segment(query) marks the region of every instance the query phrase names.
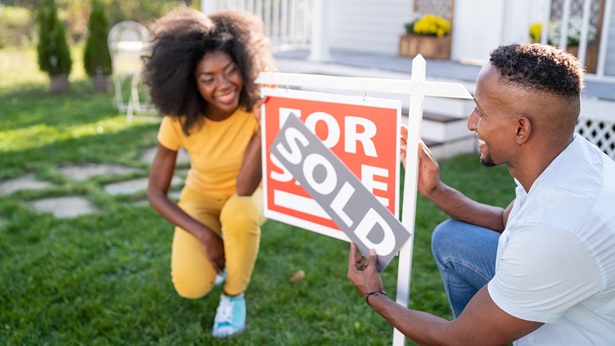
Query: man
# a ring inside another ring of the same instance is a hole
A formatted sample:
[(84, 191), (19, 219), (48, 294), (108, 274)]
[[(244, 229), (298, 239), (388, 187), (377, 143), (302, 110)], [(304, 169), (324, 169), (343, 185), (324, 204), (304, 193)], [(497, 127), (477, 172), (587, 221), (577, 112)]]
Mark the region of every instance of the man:
[(573, 56), (544, 44), (501, 46), (491, 53), (490, 60), (478, 76), (474, 97), (476, 105), (468, 121), (468, 128), (477, 133), (481, 163), (487, 166), (506, 164), (517, 184), (516, 199), (505, 209), (481, 204), (470, 199), (440, 181), (438, 165), (424, 144), (419, 143), (419, 192), (428, 198), (452, 218), (439, 226), (434, 233), (432, 246), (455, 318), (452, 322), (423, 312), (406, 309), (387, 297), (375, 267), (377, 256), (373, 250), (368, 259), (356, 254), (356, 247), (352, 243), (347, 276), (365, 297), (370, 306), (409, 338), (420, 344), (446, 344), (479, 345), (503, 344), (517, 340), (516, 344), (587, 345), (615, 345), (615, 162), (579, 135), (573, 133), (579, 112), (583, 70)]

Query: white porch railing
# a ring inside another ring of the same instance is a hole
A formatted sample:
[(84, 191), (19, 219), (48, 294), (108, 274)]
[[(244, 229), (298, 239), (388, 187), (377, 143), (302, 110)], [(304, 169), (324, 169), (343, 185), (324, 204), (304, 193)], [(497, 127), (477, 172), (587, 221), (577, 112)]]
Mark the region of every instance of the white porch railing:
[(265, 33), (271, 39), (274, 49), (279, 50), (298, 48), (309, 48), (311, 36), (312, 8), (312, 0), (201, 0), (202, 8), (204, 13), (210, 13), (217, 10), (228, 9), (241, 9), (255, 14), (261, 18), (265, 25)]
[[(605, 71), (607, 47), (609, 40), (610, 19), (612, 11), (612, 0), (604, 0), (604, 7), (600, 14), (603, 18), (591, 18), (592, 14), (592, 0), (583, 0), (581, 15), (582, 20), (581, 33), (578, 50), (578, 58), (582, 65), (586, 65), (587, 51), (589, 40), (588, 34), (592, 20), (595, 22), (602, 22), (599, 34), (600, 38), (596, 71), (593, 76), (591, 74), (587, 77), (605, 79)], [(562, 9), (560, 33), (559, 42), (552, 42), (566, 51), (568, 44), (568, 24), (573, 15), (571, 14), (572, 0), (563, 0)], [(555, 0), (548, 0), (550, 4), (547, 10), (543, 19), (541, 38), (541, 43), (547, 43), (548, 37), (549, 23), (552, 18), (551, 9), (554, 7), (551, 5)], [(561, 0), (556, 2), (562, 2)]]
[[(554, 17), (551, 11), (555, 7), (551, 5), (561, 3), (561, 22), (559, 42), (551, 42), (563, 49), (568, 49), (568, 24), (573, 16), (578, 16), (582, 19), (581, 32), (578, 48), (578, 58), (582, 65), (586, 66), (588, 47), (590, 43), (589, 34), (590, 25), (601, 24), (597, 29), (601, 31), (596, 33), (599, 39), (597, 63), (594, 73), (587, 73), (585, 79), (615, 80), (612, 75), (605, 75), (605, 67), (607, 56), (612, 10), (612, 0), (597, 1), (587, 0), (575, 0), (577, 7), (576, 13), (572, 14), (573, 0), (547, 0), (549, 4), (547, 13), (543, 19), (541, 38), (542, 43), (546, 43), (548, 38), (549, 23)], [(615, 110), (611, 102), (596, 100), (585, 100), (576, 128), (577, 132), (604, 151), (611, 158), (615, 159), (615, 120), (613, 111)], [(597, 11), (592, 6), (597, 4), (601, 7), (601, 11)], [(580, 11), (578, 5), (582, 3)]]

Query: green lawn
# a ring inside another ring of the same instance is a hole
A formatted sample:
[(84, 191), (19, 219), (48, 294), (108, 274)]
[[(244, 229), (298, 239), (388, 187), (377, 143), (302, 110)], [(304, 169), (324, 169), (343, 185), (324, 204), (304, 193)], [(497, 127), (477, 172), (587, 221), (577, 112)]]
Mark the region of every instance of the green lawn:
[[(70, 93), (55, 96), (48, 92), (47, 77), (38, 71), (34, 51), (0, 50), (0, 182), (29, 173), (54, 184), (52, 188), (34, 191), (20, 191), (0, 198), (0, 345), (283, 345), (390, 345), (393, 329), (369, 307), (346, 278), (347, 243), (270, 220), (263, 227), (260, 253), (247, 297), (248, 311), (248, 329), (240, 335), (226, 340), (215, 340), (209, 335), (221, 288), (201, 300), (186, 300), (177, 296), (170, 281), (169, 268), (172, 226), (148, 206), (134, 207), (130, 203), (146, 199), (143, 193), (121, 197), (106, 195), (103, 185), (126, 177), (106, 176), (79, 182), (65, 178), (59, 171), (62, 165), (80, 163), (114, 163), (141, 169), (133, 177), (148, 176), (148, 166), (137, 159), (147, 149), (155, 145), (157, 124), (136, 121), (128, 125), (114, 107), (112, 95), (94, 94), (79, 64), (74, 66)], [(447, 318), (451, 317), (440, 278), (430, 253), (431, 230), (446, 217), (423, 197), (418, 198), (410, 306)], [(505, 206), (513, 197), (513, 182), (504, 166), (488, 169), (481, 166), (475, 154), (441, 162), (442, 176), (447, 183), (484, 202)], [(91, 201), (101, 212), (73, 219), (57, 219), (48, 214), (38, 213), (28, 207), (27, 202), (38, 198), (79, 194)], [(382, 275), (389, 295), (395, 295), (397, 264), (395, 259)], [(291, 284), (289, 278), (300, 268), (307, 274), (303, 280)]]

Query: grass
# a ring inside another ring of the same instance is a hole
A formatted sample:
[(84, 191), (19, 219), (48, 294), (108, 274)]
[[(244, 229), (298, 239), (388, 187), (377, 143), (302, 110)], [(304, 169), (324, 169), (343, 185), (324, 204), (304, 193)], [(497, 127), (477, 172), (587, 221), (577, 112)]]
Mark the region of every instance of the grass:
[[(79, 182), (64, 177), (59, 170), (65, 164), (88, 163), (115, 163), (139, 169), (132, 177), (147, 176), (149, 167), (138, 159), (145, 150), (154, 146), (158, 125), (145, 122), (125, 123), (125, 117), (114, 108), (112, 95), (94, 94), (90, 83), (79, 70), (71, 80), (71, 92), (55, 96), (48, 92), (47, 78), (37, 70), (33, 51), (0, 50), (0, 74), (0, 182), (29, 173), (54, 184), (52, 188), (34, 191), (18, 191), (0, 199), (0, 345), (189, 345), (196, 344), (219, 345), (390, 345), (393, 329), (369, 308), (346, 277), (347, 243), (270, 220), (263, 226), (260, 253), (247, 297), (248, 307), (248, 329), (240, 335), (226, 340), (215, 340), (209, 335), (221, 288), (216, 288), (210, 296), (197, 300), (182, 299), (174, 292), (169, 273), (172, 226), (148, 206), (134, 206), (132, 202), (146, 199), (143, 193), (121, 197), (107, 195), (102, 188), (106, 184), (126, 177), (106, 176)], [(410, 306), (446, 318), (451, 317), (437, 269), (431, 257), (429, 244), (432, 228), (447, 217), (428, 201), (419, 196), (418, 202)], [(504, 206), (513, 198), (513, 182), (504, 167), (489, 169), (481, 167), (475, 154), (441, 162), (443, 180), (472, 197), (488, 203)], [(74, 219), (59, 219), (30, 209), (27, 203), (40, 197), (79, 195), (91, 201), (101, 211)], [(397, 264), (395, 259), (383, 274), (384, 286), (391, 295), (395, 295)], [(291, 284), (289, 278), (300, 268), (307, 274), (303, 280)]]

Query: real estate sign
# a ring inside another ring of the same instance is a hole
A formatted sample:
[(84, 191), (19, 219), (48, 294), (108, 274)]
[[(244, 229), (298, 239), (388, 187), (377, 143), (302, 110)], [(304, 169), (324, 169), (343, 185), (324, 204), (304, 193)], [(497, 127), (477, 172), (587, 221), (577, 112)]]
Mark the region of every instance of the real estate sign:
[(297, 118), (291, 112), (270, 148), (271, 156), (283, 165), (319, 205), (363, 253), (368, 253), (370, 249), (375, 249), (378, 254), (377, 270), (382, 271), (395, 256), (399, 249), (411, 235), (401, 223), (313, 133)]
[[(265, 216), (286, 223), (343, 240), (350, 240), (327, 212), (295, 178), (289, 167), (281, 162), (280, 157), (272, 154), (270, 148), (287, 119), (291, 116), (300, 119), (311, 132), (338, 158), (362, 184), (368, 192), (397, 218), (399, 207), (399, 132), (401, 117), (401, 102), (397, 100), (387, 100), (356, 96), (336, 95), (302, 91), (264, 88), (263, 95), (268, 97), (263, 109), (262, 117), (263, 145), (263, 177), (265, 196)], [(315, 163), (312, 177), (317, 184), (322, 182), (326, 175), (326, 167)], [(358, 204), (364, 202), (355, 196), (350, 196), (349, 203)], [(288, 145), (299, 146), (299, 142)]]

